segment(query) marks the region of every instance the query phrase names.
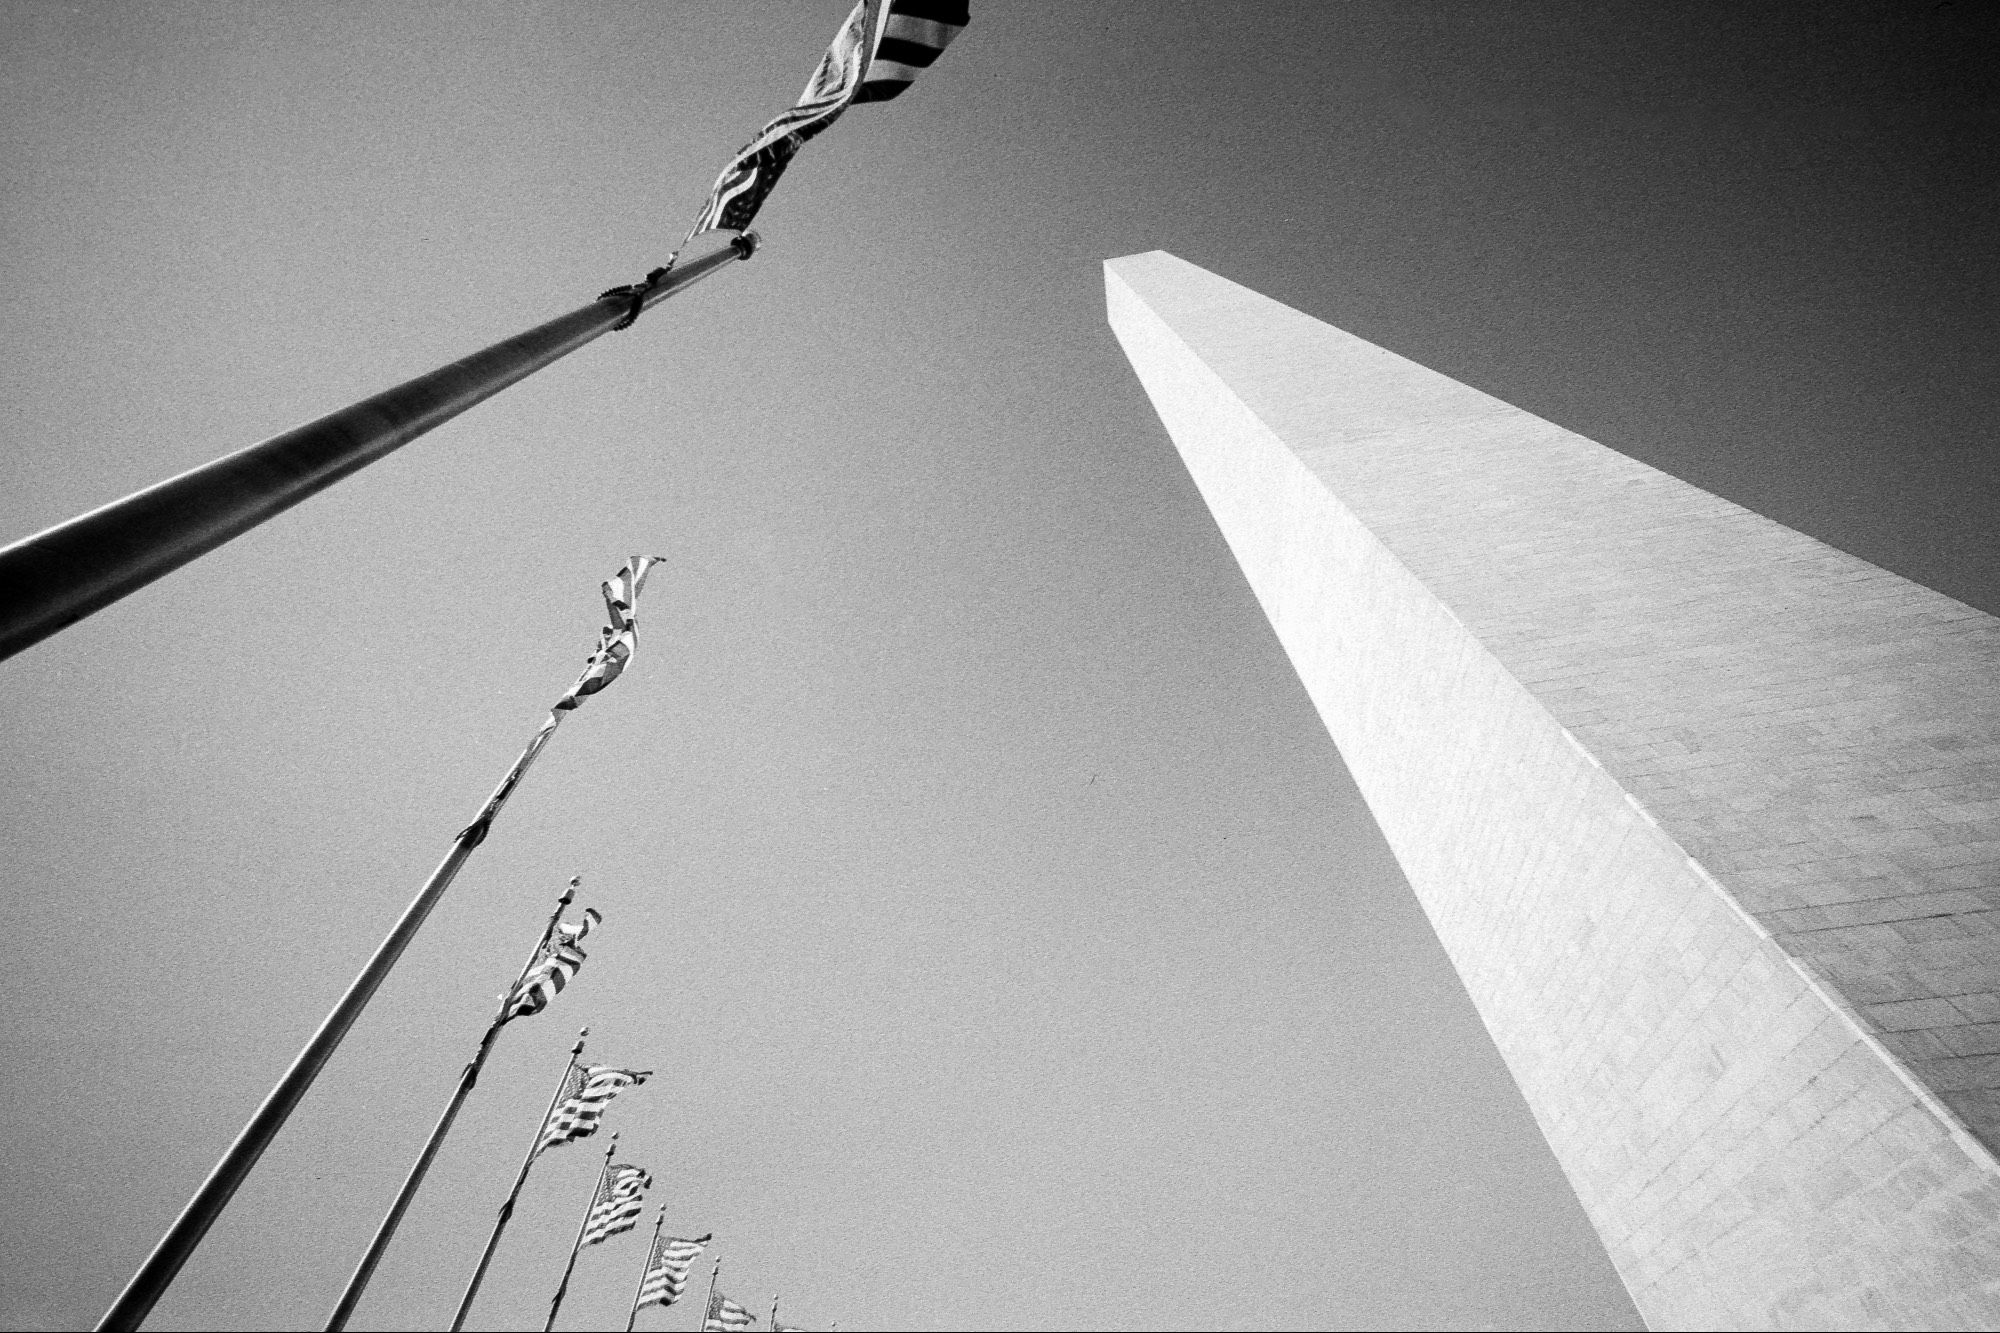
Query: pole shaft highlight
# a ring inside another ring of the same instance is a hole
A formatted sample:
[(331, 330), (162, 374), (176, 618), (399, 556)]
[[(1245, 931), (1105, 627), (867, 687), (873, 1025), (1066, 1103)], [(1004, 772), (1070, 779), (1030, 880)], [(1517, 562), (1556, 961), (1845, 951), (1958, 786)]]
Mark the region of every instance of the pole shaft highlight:
[[(634, 299), (608, 296), (404, 384), (0, 548), (0, 661), (14, 655), (286, 510), (616, 327), (622, 327), (634, 313)], [(755, 250), (755, 239), (746, 233), (728, 247), (678, 266), (637, 298), (638, 309), (648, 308)]]

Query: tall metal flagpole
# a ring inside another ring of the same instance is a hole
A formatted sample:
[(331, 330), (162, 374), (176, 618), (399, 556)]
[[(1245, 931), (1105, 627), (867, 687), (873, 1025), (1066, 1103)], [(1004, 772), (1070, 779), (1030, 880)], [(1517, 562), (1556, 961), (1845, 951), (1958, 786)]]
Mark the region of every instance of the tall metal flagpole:
[(570, 1280), (593, 1210), (604, 1193), (619, 1135), (614, 1131), (606, 1148), (599, 1178), (587, 1204), (562, 1277), (552, 1300), (543, 1333), (551, 1333)]
[(711, 1320), (714, 1310), (714, 1298), (719, 1278), (719, 1273), (721, 1262), (719, 1255), (715, 1261), (711, 1276), (711, 1283), (705, 1301), (701, 1329), (704, 1333), (710, 1328)]
[(625, 328), (641, 313), (734, 261), (751, 257), (759, 243), (754, 233), (743, 232), (725, 248), (649, 274), (644, 282), (610, 290), (583, 307), (370, 398), (0, 548), (0, 660), (10, 657), (286, 510), (609, 331)]
[(633, 1333), (636, 1317), (644, 1291), (646, 1282), (658, 1250), (659, 1237), (663, 1226), (666, 1203), (662, 1201), (656, 1217), (655, 1230), (644, 1261), (624, 1333)]
[(542, 1119), (538, 1124), (529, 1150), (523, 1160), (508, 1196), (501, 1206), (495, 1223), (474, 1273), (463, 1295), (451, 1325), (451, 1333), (460, 1333), (471, 1306), (490, 1264), (502, 1234), (510, 1219), (526, 1178), (538, 1154), (543, 1133), (562, 1098), (583, 1051), (588, 1031), (584, 1028), (570, 1053), (569, 1062)]
[(524, 963), (513, 986), (505, 993), (470, 1062), (465, 1066), (455, 1090), (348, 1283), (326, 1325), (326, 1333), (342, 1333), (406, 1211), (482, 1069), (507, 1018), (510, 1005), (556, 931), (564, 910), (572, 903), (581, 879), (574, 876), (562, 893), (535, 948)]

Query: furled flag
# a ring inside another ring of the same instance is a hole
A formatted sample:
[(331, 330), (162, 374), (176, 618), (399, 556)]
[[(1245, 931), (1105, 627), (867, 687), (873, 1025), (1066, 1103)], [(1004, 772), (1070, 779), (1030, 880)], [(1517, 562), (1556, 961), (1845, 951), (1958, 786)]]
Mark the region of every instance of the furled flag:
[(595, 909), (586, 909), (582, 923), (558, 922), (538, 959), (521, 978), (508, 998), (502, 1017), (503, 1022), (540, 1012), (574, 977), (587, 958), (580, 943), (603, 919)]
[(597, 1132), (606, 1106), (621, 1089), (643, 1083), (652, 1072), (600, 1066), (573, 1068), (560, 1102), (547, 1119), (535, 1152), (590, 1136)]
[(576, 682), (554, 706), (555, 710), (573, 710), (579, 707), (582, 699), (602, 690), (618, 677), (636, 650), (637, 642), (635, 605), (650, 567), (663, 557), (633, 556), (613, 579), (601, 585), (610, 623), (601, 633), (599, 644), (587, 661), (586, 669)]
[(634, 606), (650, 566), (660, 561), (662, 557), (632, 556), (613, 579), (601, 585), (612, 625), (602, 631), (598, 645), (587, 661), (585, 671), (559, 700), (473, 822), (457, 835), (472, 848), (483, 842), (495, 817), (551, 738), (566, 713), (579, 707), (582, 699), (601, 690), (618, 677), (636, 650), (637, 638)]
[(800, 146), (832, 124), (850, 104), (888, 100), (899, 94), (969, 22), (967, 0), (862, 0), (847, 18), (795, 106), (769, 123), (724, 169), (689, 234), (689, 239), (707, 230), (745, 230)]
[(693, 1261), (712, 1238), (711, 1233), (690, 1239), (662, 1235), (657, 1237), (643, 1277), (635, 1310), (653, 1304), (669, 1306), (677, 1302), (684, 1293)]
[(737, 1330), (753, 1328), (756, 1321), (754, 1315), (744, 1307), (717, 1291), (712, 1293), (702, 1327), (703, 1333), (712, 1333), (716, 1330)]
[(588, 1214), (581, 1244), (585, 1246), (596, 1244), (633, 1228), (642, 1212), (644, 1191), (653, 1183), (649, 1173), (633, 1164), (612, 1164), (602, 1173), (597, 1194)]

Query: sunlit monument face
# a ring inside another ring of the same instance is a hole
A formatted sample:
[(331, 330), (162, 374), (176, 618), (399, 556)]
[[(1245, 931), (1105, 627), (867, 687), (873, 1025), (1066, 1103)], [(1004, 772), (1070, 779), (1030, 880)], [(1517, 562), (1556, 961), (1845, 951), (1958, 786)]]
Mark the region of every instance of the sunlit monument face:
[(1999, 1063), (1981, 1041), (2000, 1011), (2000, 778), (1989, 753), (2000, 732), (2000, 622), (1158, 251), (1107, 264), (1110, 321), (1643, 1314), (1654, 1327), (1989, 1326), (2000, 1319)]

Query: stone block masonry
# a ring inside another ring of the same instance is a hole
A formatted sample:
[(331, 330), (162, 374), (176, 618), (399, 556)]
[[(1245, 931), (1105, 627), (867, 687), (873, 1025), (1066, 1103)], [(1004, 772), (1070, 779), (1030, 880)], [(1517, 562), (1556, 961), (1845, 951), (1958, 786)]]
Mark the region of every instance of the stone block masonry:
[(1166, 254), (1155, 251), (1106, 264), (1109, 320), (1640, 1310), (1654, 1328), (2000, 1327), (2000, 622)]

